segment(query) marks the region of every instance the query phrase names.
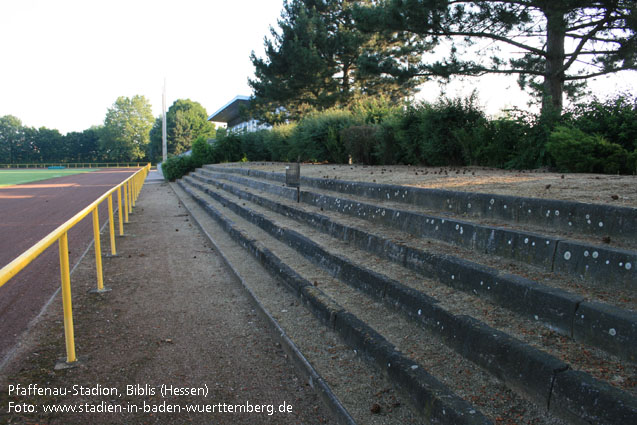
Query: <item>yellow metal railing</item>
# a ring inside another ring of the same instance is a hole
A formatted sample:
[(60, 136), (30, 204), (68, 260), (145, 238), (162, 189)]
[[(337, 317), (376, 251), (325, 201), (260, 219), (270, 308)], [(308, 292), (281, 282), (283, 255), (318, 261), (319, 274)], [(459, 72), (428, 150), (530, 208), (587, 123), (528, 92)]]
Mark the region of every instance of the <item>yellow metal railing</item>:
[[(77, 360), (75, 352), (71, 298), (70, 271), (68, 253), (68, 231), (89, 214), (93, 214), (93, 228), (94, 236), (97, 282), (97, 292), (104, 291), (102, 271), (99, 219), (99, 206), (105, 199), (108, 201), (109, 229), (111, 249), (111, 254), (116, 256), (115, 235), (115, 226), (113, 214), (113, 195), (117, 193), (119, 216), (119, 234), (123, 235), (123, 223), (128, 223), (128, 217), (141, 190), (144, 181), (150, 170), (150, 163), (124, 181), (105, 193), (99, 198), (49, 234), (0, 270), (0, 287), (10, 280), (50, 246), (58, 240), (59, 246), (60, 266), (67, 359), (67, 363), (72, 363)], [(122, 207), (125, 213), (125, 220), (122, 216)]]

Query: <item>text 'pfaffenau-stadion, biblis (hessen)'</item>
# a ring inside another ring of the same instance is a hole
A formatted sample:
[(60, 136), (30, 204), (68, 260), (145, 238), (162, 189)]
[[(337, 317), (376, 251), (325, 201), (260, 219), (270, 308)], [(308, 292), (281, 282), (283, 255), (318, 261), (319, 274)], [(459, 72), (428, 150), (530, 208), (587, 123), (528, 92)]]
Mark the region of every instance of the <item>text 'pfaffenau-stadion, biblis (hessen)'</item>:
[(169, 384), (163, 384), (157, 387), (146, 384), (142, 385), (137, 384), (131, 385), (126, 385), (122, 392), (119, 388), (105, 386), (98, 384), (91, 386), (86, 386), (77, 384), (67, 387), (46, 387), (36, 384), (20, 385), (22, 384), (10, 384), (8, 387), (9, 396), (110, 396), (121, 397), (122, 395), (131, 396), (149, 396), (160, 395), (164, 397), (192, 396), (203, 397), (208, 397), (208, 387), (205, 383), (202, 387), (189, 387), (177, 386)]

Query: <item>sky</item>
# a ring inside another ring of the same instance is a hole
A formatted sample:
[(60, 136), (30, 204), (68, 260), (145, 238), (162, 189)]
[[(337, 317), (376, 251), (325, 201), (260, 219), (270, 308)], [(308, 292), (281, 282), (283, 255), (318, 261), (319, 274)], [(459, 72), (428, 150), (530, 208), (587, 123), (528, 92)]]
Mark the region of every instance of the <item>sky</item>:
[[(108, 1), (72, 0), (0, 0), (0, 39), (2, 43), (0, 69), (0, 116), (15, 115), (26, 126), (58, 129), (63, 133), (78, 131), (102, 124), (107, 111), (119, 96), (143, 95), (150, 101), (155, 116), (161, 115), (163, 85), (166, 80), (167, 107), (178, 99), (189, 99), (201, 103), (210, 115), (238, 95), (251, 95), (247, 79), (253, 76), (253, 68), (249, 58), (253, 50), (259, 57), (264, 55), (263, 39), (280, 16), (284, 0), (112, 0)], [(518, 89), (514, 78), (490, 76), (480, 79), (469, 79), (455, 82), (446, 88), (446, 95), (465, 95), (476, 88), (481, 103), (490, 114), (512, 106), (525, 107), (528, 97)], [(593, 91), (601, 96), (621, 90), (628, 91), (637, 87), (637, 73), (631, 72), (601, 78), (591, 84)], [(417, 97), (432, 100), (441, 92), (436, 83), (428, 83)]]
[(249, 58), (252, 50), (263, 56), (263, 40), (280, 15), (283, 0), (199, 0), (117, 0), (101, 1), (81, 0), (0, 0), (0, 39), (2, 43), (0, 69), (0, 116), (15, 115), (26, 126), (56, 128), (63, 133), (83, 130), (103, 123), (107, 110), (119, 96), (144, 95), (152, 105), (155, 117), (161, 115), (163, 83), (166, 78), (167, 107), (176, 100), (189, 98), (202, 104), (211, 114), (237, 95), (251, 93), (247, 81), (254, 71)]

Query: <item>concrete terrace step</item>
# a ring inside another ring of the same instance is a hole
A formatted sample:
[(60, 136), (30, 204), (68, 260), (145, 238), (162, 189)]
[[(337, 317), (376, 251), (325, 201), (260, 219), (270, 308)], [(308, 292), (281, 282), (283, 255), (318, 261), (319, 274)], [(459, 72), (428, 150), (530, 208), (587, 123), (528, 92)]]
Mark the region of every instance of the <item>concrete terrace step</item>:
[[(333, 179), (310, 178), (301, 176), (301, 185), (380, 200), (392, 200), (437, 211), (454, 213), (471, 217), (489, 217), (508, 222), (534, 224), (544, 228), (554, 228), (569, 232), (574, 231), (597, 236), (610, 236), (635, 242), (637, 238), (637, 210), (632, 208), (547, 199), (519, 197), (482, 193), (475, 193), (364, 182), (351, 182)], [(223, 167), (206, 164), (203, 168), (219, 172), (238, 174), (284, 183), (286, 174), (239, 168)]]
[[(452, 256), (441, 255), (423, 250), (406, 243), (396, 243), (376, 232), (371, 233), (334, 220), (324, 215), (305, 211), (296, 207), (296, 203), (278, 199), (271, 199), (243, 190), (236, 186), (195, 174), (191, 177), (206, 184), (213, 184), (218, 188), (278, 213), (302, 222), (334, 237), (348, 242), (359, 248), (394, 262), (454, 288), (487, 298), (497, 304), (547, 325), (561, 333), (634, 361), (637, 350), (637, 314), (600, 303), (590, 303), (582, 296), (548, 286), (517, 276)], [(285, 188), (276, 188), (280, 191), (293, 191)], [(615, 331), (613, 336), (608, 331), (611, 327)]]
[[(634, 289), (637, 282), (637, 251), (597, 245), (585, 241), (571, 240), (555, 235), (550, 235), (518, 229), (482, 224), (452, 217), (427, 214), (417, 211), (397, 207), (394, 201), (402, 196), (409, 198), (411, 188), (391, 186), (396, 190), (381, 204), (371, 204), (350, 196), (349, 192), (341, 193), (342, 196), (333, 196), (325, 192), (301, 190), (301, 200), (305, 203), (382, 224), (398, 228), (419, 236), (437, 239), (459, 246), (541, 267), (546, 270), (578, 277), (583, 280), (615, 287)], [(207, 166), (198, 172), (215, 177), (224, 169), (223, 178), (262, 190), (277, 191), (280, 186), (254, 179), (256, 178), (276, 181), (277, 174), (249, 170)], [(349, 182), (341, 188), (360, 195), (359, 185), (367, 183)], [(239, 171), (252, 173), (250, 179), (232, 175)], [(289, 190), (287, 196), (292, 196), (293, 192)], [(311, 179), (316, 184), (321, 180)]]
[[(230, 195), (237, 188), (225, 187), (229, 192), (224, 195), (214, 186), (205, 186), (187, 178), (180, 183), (196, 199), (221, 221), (229, 223), (226, 216), (232, 215), (235, 222), (246, 221), (253, 224), (240, 224), (250, 232), (232, 230), (236, 224), (230, 223), (226, 227), (264, 262), (271, 263), (271, 271), (280, 274), (294, 292), (327, 324), (337, 330), (345, 341), (366, 353), (382, 369), (411, 395), (416, 406), (422, 411), (425, 407), (422, 400), (437, 400), (433, 394), (440, 390), (428, 373), (416, 379), (394, 371), (389, 365), (404, 364), (410, 366), (408, 370), (419, 370), (423, 364), (406, 355), (395, 362), (387, 361), (389, 357), (397, 355), (395, 349), (400, 343), (387, 336), (382, 318), (392, 313), (379, 311), (387, 308), (400, 312), (401, 328), (424, 329), (430, 336), (443, 342), (457, 354), (473, 362), (508, 385), (513, 397), (519, 392), (533, 399), (537, 404), (526, 409), (534, 410), (546, 408), (569, 421), (590, 421), (594, 423), (621, 423), (634, 417), (637, 411), (634, 397), (581, 371), (570, 370), (569, 364), (472, 317), (451, 312), (435, 299), (394, 279), (367, 268), (367, 264), (349, 260), (348, 255), (330, 253), (333, 242), (313, 242), (322, 238), (304, 226), (293, 225), (282, 226), (250, 207), (245, 206), (243, 201), (254, 202), (257, 198), (244, 191)], [(329, 272), (332, 278), (323, 276), (320, 282), (337, 279), (332, 285), (347, 284), (385, 306), (372, 314), (353, 297), (341, 298), (341, 289), (325, 293), (310, 283), (319, 272), (313, 270), (304, 281), (295, 277), (294, 265), (305, 260), (295, 258), (294, 251), (302, 254), (305, 259)], [(257, 233), (261, 243), (277, 247), (274, 251), (257, 249), (252, 235)], [(441, 420), (449, 418), (437, 411), (433, 416)], [(489, 416), (498, 417), (498, 412), (489, 412)], [(374, 322), (374, 327), (370, 329), (368, 322)], [(462, 418), (467, 417), (465, 409)]]
[[(279, 281), (260, 265), (258, 259), (251, 255), (245, 255), (245, 249), (222, 226), (234, 226), (229, 221), (208, 213), (186, 192), (178, 184), (172, 186), (180, 200), (195, 222), (231, 268), (255, 302), (257, 308), (280, 332), (286, 349), (295, 347), (303, 354), (290, 353), (293, 360), (302, 362), (301, 370), (313, 370), (307, 382), (329, 399), (326, 403), (334, 408), (335, 423), (351, 425), (358, 423), (373, 425), (397, 425), (421, 423), (420, 417), (404, 407), (405, 403), (389, 414), (371, 415), (368, 403), (361, 403), (361, 394), (366, 402), (371, 399), (383, 405), (400, 403), (400, 399), (391, 385), (371, 367), (360, 361), (350, 347), (340, 341), (336, 333), (324, 327)], [(321, 380), (326, 388), (321, 390)]]
[[(386, 373), (387, 379), (409, 389), (406, 394), (420, 415), (423, 423), (464, 424), (488, 424), (492, 423), (470, 404), (456, 396), (443, 384), (433, 377), (422, 367), (400, 353), (396, 347), (355, 316), (345, 310), (288, 265), (270, 250), (272, 242), (258, 240), (253, 238), (254, 228), (237, 224), (243, 222), (231, 213), (221, 212), (223, 205), (205, 198), (198, 191), (179, 182), (183, 190), (190, 194), (203, 209), (238, 243), (248, 250), (266, 269), (280, 280), (294, 296), (314, 314), (319, 321), (336, 331), (355, 352), (362, 353), (365, 359)], [(323, 283), (328, 279), (322, 278)]]

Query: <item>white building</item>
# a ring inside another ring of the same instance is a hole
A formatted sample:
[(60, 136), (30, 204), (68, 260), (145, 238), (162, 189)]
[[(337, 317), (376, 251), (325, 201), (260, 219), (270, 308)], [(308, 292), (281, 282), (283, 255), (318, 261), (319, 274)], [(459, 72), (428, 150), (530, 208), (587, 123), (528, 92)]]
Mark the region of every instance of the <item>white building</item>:
[(246, 120), (241, 116), (242, 108), (246, 108), (249, 104), (250, 100), (249, 96), (238, 95), (228, 103), (207, 118), (208, 120), (216, 123), (225, 123), (228, 130), (234, 132), (253, 132), (264, 129), (270, 129), (271, 125), (260, 123), (256, 119)]

